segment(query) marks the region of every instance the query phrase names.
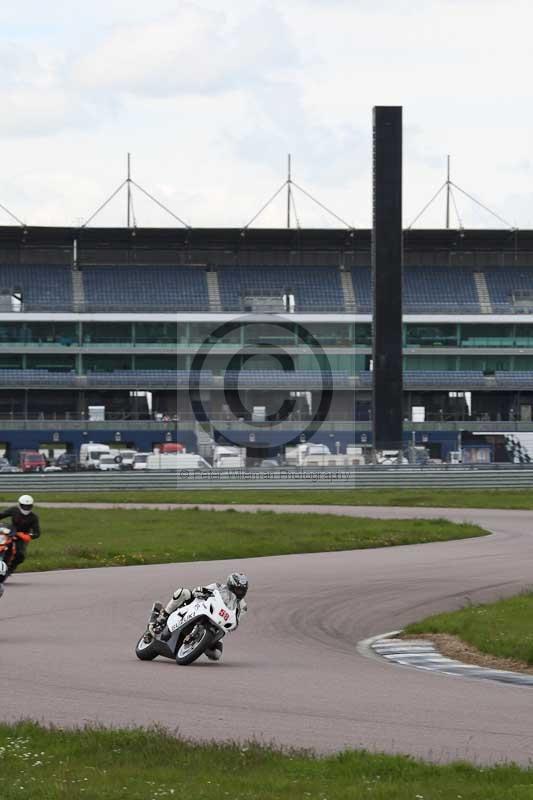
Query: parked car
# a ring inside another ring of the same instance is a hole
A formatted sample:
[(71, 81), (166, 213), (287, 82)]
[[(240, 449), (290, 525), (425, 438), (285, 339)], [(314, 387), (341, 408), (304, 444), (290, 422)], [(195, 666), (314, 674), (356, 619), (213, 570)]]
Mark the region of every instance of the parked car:
[(280, 463), (275, 459), (262, 459), (257, 468), (260, 469), (270, 470), (273, 469), (280, 469), (281, 467)]
[(8, 462), (6, 463), (0, 464), (0, 473), (21, 473), (22, 471), (20, 468), (12, 465)]
[(75, 453), (70, 453), (66, 452), (63, 453), (55, 459), (55, 466), (60, 467), (62, 471), (70, 470), (75, 470), (77, 466), (77, 459)]
[(39, 451), (24, 450), (19, 451), (19, 465), (22, 472), (42, 472), (47, 464), (45, 457)]

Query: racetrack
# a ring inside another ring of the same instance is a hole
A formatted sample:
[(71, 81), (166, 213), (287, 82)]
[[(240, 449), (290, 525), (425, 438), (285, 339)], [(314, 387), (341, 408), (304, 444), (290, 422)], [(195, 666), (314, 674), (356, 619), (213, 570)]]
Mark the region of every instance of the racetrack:
[[(321, 752), (352, 748), (408, 753), (437, 761), (463, 759), (487, 764), (511, 759), (524, 764), (533, 759), (533, 690), (422, 672), (363, 657), (356, 650), (358, 641), (436, 612), (461, 607), (466, 600), (485, 601), (512, 594), (533, 583), (533, 512), (483, 510), (280, 506), (279, 510), (345, 514), (386, 518), (437, 517), (478, 523), (496, 535), (468, 540), (370, 550), (198, 563), (22, 574), (12, 577), (0, 602), (0, 679), (3, 685), (0, 719), (13, 721), (24, 717), (64, 725), (80, 725), (87, 722), (120, 725), (162, 725), (194, 739), (257, 739), (262, 742), (313, 748)], [(132, 652), (154, 599), (166, 599), (176, 584), (194, 585), (222, 578), (235, 566), (250, 574), (250, 613), (237, 633), (226, 638), (223, 662), (213, 664), (204, 660), (184, 669), (167, 660), (140, 663)]]

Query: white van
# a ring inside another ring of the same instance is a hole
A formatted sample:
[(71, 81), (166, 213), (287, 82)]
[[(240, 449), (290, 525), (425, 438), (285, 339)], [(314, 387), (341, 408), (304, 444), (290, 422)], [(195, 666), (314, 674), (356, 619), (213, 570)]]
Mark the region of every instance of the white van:
[(133, 458), (133, 462), (132, 466), (133, 470), (146, 470), (148, 457), (152, 456), (154, 454), (151, 452), (136, 452)]
[(246, 449), (233, 446), (217, 446), (214, 448), (213, 459), (213, 466), (216, 468), (243, 468), (246, 464)]
[(96, 469), (103, 471), (120, 471), (120, 465), (117, 461), (117, 457), (110, 454), (102, 454), (96, 464)]
[(95, 469), (99, 460), (102, 455), (111, 455), (111, 450), (108, 445), (104, 444), (89, 442), (81, 445), (79, 462), (82, 469)]
[(156, 453), (148, 455), (146, 462), (146, 470), (190, 470), (211, 469), (210, 465), (202, 456), (192, 453)]
[(128, 469), (133, 469), (134, 461), (137, 451), (125, 449), (123, 450), (114, 451), (116, 456), (120, 457), (119, 465), (121, 470)]

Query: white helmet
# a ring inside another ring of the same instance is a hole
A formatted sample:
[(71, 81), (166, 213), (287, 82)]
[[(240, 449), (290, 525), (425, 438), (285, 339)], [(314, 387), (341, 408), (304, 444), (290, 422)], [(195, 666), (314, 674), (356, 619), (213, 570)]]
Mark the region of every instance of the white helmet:
[(18, 507), (21, 513), (27, 516), (32, 510), (34, 502), (33, 497), (29, 495), (23, 495), (18, 498)]
[(7, 564), (2, 560), (0, 560), (0, 577), (4, 577), (7, 575), (8, 569)]

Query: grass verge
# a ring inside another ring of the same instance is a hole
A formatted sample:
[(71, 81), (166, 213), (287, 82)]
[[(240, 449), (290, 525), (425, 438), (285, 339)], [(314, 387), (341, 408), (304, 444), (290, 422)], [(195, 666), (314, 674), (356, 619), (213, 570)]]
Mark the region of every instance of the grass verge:
[(481, 769), (462, 763), (438, 766), (399, 756), (376, 755), (361, 751), (350, 751), (323, 758), (300, 752), (282, 752), (253, 745), (194, 745), (158, 731), (89, 729), (72, 731), (44, 728), (31, 723), (20, 723), (14, 726), (0, 725), (0, 762), (3, 766), (2, 800), (29, 797), (33, 800), (100, 799), (156, 800), (191, 796), (198, 800), (220, 800), (228, 796), (232, 800), (353, 800), (365, 797), (374, 800), (412, 800), (416, 798), (486, 800), (530, 800), (533, 792), (533, 771), (510, 765)]
[(28, 557), (21, 569), (28, 571), (108, 566), (181, 562), (358, 549), (460, 539), (483, 535), (487, 532), (475, 525), (451, 523), (445, 520), (392, 520), (360, 519), (323, 514), (279, 514), (267, 511), (255, 512), (188, 510), (161, 511), (149, 510), (118, 510), (42, 509), (40, 513), (43, 536), (30, 544)]
[[(362, 506), (366, 505), (391, 506), (522, 509), (533, 510), (533, 494), (531, 490), (423, 489), (379, 489), (373, 490), (359, 489), (347, 490), (333, 487), (327, 490), (253, 490), (230, 490), (224, 489), (180, 491), (164, 490), (144, 490), (113, 492), (44, 492), (35, 495), (36, 502), (82, 502), (87, 503), (98, 502), (121, 503), (127, 502), (166, 503), (215, 503), (238, 504), (244, 503), (326, 505), (332, 504)], [(0, 496), (0, 504), (13, 504), (15, 496), (4, 492)], [(21, 478), (20, 492), (23, 488), (24, 478)]]
[(447, 634), (458, 638), (482, 653), (502, 659), (510, 659), (531, 667), (533, 663), (533, 635), (531, 623), (533, 612), (533, 592), (526, 592), (511, 598), (484, 605), (475, 605), (453, 612), (436, 615), (406, 627), (405, 634)]

